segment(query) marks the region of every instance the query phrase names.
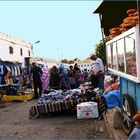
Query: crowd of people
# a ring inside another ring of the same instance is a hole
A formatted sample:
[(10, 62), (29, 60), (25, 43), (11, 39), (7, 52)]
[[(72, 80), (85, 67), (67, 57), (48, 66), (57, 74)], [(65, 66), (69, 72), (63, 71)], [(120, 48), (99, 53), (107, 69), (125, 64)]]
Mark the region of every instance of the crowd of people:
[[(96, 54), (92, 54), (94, 53), (90, 54), (90, 59), (94, 61), (93, 69), (89, 72), (88, 73), (87, 69), (83, 70), (83, 71), (79, 68), (77, 63), (73, 66), (74, 65), (70, 65), (69, 68), (65, 68), (64, 65), (60, 65), (59, 69), (55, 66), (53, 66), (50, 70), (45, 66), (40, 67), (38, 66), (34, 63), (32, 63), (31, 73), (34, 85), (34, 88), (35, 98), (37, 98), (41, 96), (42, 92), (44, 93), (49, 89), (61, 89), (63, 90), (68, 89), (72, 89), (79, 88), (80, 84), (86, 82), (91, 82), (93, 88), (99, 87), (103, 92), (104, 90), (104, 68), (102, 60), (99, 58), (97, 58)], [(38, 94), (38, 90), (39, 88), (39, 92)]]
[[(104, 90), (105, 85), (104, 84), (104, 66), (102, 60), (95, 55), (97, 54), (92, 53), (91, 55), (90, 53), (90, 58), (93, 62), (93, 67), (89, 73), (86, 69), (83, 71), (82, 72), (76, 63), (74, 66), (70, 65), (68, 70), (67, 68), (66, 68), (62, 65), (58, 68), (55, 66), (54, 66), (49, 70), (44, 66), (40, 68), (34, 63), (32, 63), (32, 67), (31, 72), (34, 84), (34, 88), (35, 98), (36, 98), (40, 97), (42, 93), (44, 93), (49, 89), (61, 89), (63, 90), (68, 89), (72, 89), (79, 88), (80, 84), (86, 82), (91, 82), (92, 87), (93, 89), (97, 87), (101, 90), (106, 100), (107, 106), (111, 109), (115, 107), (112, 105), (115, 105), (116, 107), (115, 100), (117, 101), (119, 100), (115, 98), (118, 97), (120, 98), (119, 91), (119, 84), (120, 83), (116, 82)], [(140, 112), (139, 112), (133, 117), (133, 121), (134, 119), (136, 125), (133, 130), (128, 139), (139, 139), (140, 137), (140, 133), (139, 135), (140, 129)], [(115, 93), (117, 96), (113, 99), (115, 99), (112, 103), (110, 99), (114, 100), (111, 98), (115, 96)], [(115, 77), (110, 79), (114, 80), (113, 79), (115, 80), (119, 77)], [(113, 92), (109, 92), (113, 90), (115, 91)], [(39, 95), (38, 92), (38, 87), (39, 89)], [(111, 94), (106, 94), (109, 93)]]

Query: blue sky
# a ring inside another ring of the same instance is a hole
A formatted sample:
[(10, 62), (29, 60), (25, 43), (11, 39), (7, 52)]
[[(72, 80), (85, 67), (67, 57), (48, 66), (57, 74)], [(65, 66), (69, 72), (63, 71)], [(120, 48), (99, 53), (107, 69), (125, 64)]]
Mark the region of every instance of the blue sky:
[[(64, 58), (69, 59), (79, 58), (80, 59), (84, 59), (89, 56), (90, 53), (94, 51), (95, 45), (102, 39), (99, 19), (99, 15), (92, 14), (95, 9), (100, 5), (101, 1), (40, 1), (0, 1), (0, 31), (24, 40), (30, 42), (34, 45), (34, 53), (36, 56), (40, 56), (59, 60)], [(36, 44), (33, 43), (40, 39), (40, 43)]]

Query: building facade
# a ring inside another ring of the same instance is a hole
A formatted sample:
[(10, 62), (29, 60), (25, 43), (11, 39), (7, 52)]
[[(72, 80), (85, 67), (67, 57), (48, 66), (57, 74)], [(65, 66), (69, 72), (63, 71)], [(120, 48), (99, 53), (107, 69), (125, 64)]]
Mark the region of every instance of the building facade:
[(82, 70), (80, 71), (84, 71), (86, 68), (88, 72), (89, 71), (91, 70), (93, 66), (93, 62), (89, 60), (85, 60), (87, 61), (82, 61), (78, 63), (78, 67)]
[(25, 65), (25, 57), (31, 57), (33, 56), (32, 45), (32, 44), (20, 39), (18, 39), (9, 35), (8, 35), (4, 33), (0, 33), (0, 59), (3, 61), (8, 61), (12, 62), (19, 63), (23, 66)]

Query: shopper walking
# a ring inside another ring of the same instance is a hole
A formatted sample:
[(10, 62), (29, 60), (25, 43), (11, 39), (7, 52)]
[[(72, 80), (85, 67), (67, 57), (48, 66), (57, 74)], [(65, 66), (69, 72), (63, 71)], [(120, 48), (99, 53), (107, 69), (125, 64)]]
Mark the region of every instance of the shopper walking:
[[(36, 99), (41, 96), (42, 92), (42, 80), (41, 82), (42, 71), (40, 67), (36, 66), (36, 64), (34, 63), (32, 63), (31, 73), (33, 78), (34, 87), (35, 99)], [(38, 92), (38, 88), (39, 90), (39, 95)]]

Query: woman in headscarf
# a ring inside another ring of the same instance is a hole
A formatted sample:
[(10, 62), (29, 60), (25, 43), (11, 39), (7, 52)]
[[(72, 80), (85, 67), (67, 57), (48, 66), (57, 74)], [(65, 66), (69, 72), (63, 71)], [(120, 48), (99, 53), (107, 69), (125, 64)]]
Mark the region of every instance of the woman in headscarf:
[(47, 66), (43, 66), (42, 69), (42, 73), (43, 71), (42, 75), (41, 80), (42, 78), (42, 87), (44, 94), (46, 91), (47, 90), (50, 88), (50, 74), (47, 68)]
[(53, 89), (59, 89), (59, 79), (58, 70), (56, 66), (53, 66), (50, 70), (50, 87)]

